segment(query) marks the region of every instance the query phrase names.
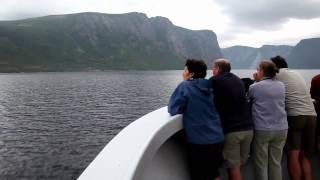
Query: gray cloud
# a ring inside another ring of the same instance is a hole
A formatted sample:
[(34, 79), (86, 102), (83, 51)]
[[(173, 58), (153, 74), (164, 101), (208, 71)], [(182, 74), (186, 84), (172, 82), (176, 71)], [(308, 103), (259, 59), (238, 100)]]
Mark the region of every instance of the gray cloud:
[(223, 12), (228, 15), (231, 19), (233, 25), (241, 26), (243, 28), (268, 29), (266, 30), (276, 29), (280, 27), (282, 23), (287, 22), (290, 18), (297, 19), (311, 19), (315, 18), (320, 17), (320, 0), (258, 0), (254, 1), (236, 0), (213, 0), (217, 3), (223, 8)]

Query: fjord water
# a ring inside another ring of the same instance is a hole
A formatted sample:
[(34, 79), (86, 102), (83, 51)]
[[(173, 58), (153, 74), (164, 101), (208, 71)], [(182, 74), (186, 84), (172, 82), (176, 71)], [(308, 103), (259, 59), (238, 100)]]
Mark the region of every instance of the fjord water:
[[(145, 114), (166, 105), (173, 90), (181, 80), (181, 71), (109, 71), (105, 72), (50, 73), (0, 74), (0, 179), (72, 179), (76, 179), (99, 152), (119, 131), (133, 121)], [(299, 70), (305, 79), (309, 88), (311, 78), (320, 71), (316, 70)], [(240, 77), (250, 77), (254, 70), (234, 70)], [(207, 78), (212, 75), (209, 70)]]

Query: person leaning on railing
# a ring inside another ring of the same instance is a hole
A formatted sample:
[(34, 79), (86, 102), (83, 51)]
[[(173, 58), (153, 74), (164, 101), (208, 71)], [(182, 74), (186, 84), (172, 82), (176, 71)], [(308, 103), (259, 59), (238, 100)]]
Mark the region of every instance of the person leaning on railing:
[(219, 168), (223, 162), (222, 153), (224, 137), (219, 115), (212, 100), (213, 96), (209, 80), (205, 79), (207, 67), (203, 60), (188, 59), (186, 62), (182, 77), (183, 75), (183, 80), (174, 91), (169, 101), (168, 108), (170, 115), (183, 114), (183, 125), (186, 135), (186, 139), (188, 144), (187, 149), (191, 175), (191, 180), (205, 180), (209, 179), (212, 180), (219, 177)]
[(309, 91), (303, 78), (298, 72), (288, 68), (288, 64), (284, 58), (280, 56), (271, 57), (271, 61), (276, 65), (279, 70), (275, 78), (280, 81), (284, 83), (286, 91), (286, 106), (287, 116), (289, 127), (287, 143), (287, 151), (288, 160), (287, 164), (290, 177), (291, 180), (313, 180), (312, 174), (311, 161), (311, 155), (315, 152), (316, 126), (316, 114), (312, 100)]
[(212, 86), (214, 97), (213, 101), (219, 113), (225, 135), (225, 140), (223, 152), (224, 160), (224, 166), (227, 168), (229, 180), (238, 180), (242, 179), (241, 168), (247, 161), (250, 152), (250, 148), (253, 136), (253, 125), (250, 108), (246, 95), (245, 86), (242, 80), (237, 76), (231, 72), (231, 65), (228, 59), (218, 59), (214, 61), (212, 68), (213, 76), (209, 79), (212, 83)]
[(257, 71), (254, 75), (256, 82), (249, 87), (248, 95), (252, 105), (252, 116), (254, 124), (253, 154), (253, 160), (255, 172), (255, 180), (282, 180), (282, 175), (281, 162), (283, 150), (286, 140), (288, 127), (287, 116), (285, 109), (285, 87), (283, 83), (275, 79), (276, 73), (278, 70), (272, 61), (262, 61), (259, 65)]

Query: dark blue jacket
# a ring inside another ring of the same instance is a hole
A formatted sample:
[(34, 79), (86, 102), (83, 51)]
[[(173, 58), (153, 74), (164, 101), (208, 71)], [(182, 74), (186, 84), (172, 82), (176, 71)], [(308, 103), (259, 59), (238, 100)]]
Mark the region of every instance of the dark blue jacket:
[(216, 109), (212, 100), (213, 96), (211, 88), (211, 85), (208, 80), (204, 79), (195, 79), (181, 82), (175, 90), (170, 99), (168, 106), (168, 111), (170, 115), (183, 114), (183, 125), (186, 133), (187, 141), (193, 144), (213, 144), (221, 142), (224, 140), (224, 137), (219, 115)]
[(214, 76), (210, 79), (212, 83), (213, 92), (214, 96), (214, 102), (220, 116), (224, 131), (226, 133), (241, 131), (252, 130), (253, 128), (253, 121), (252, 121), (250, 108), (247, 100), (246, 95), (244, 84), (241, 79), (232, 73), (227, 72), (216, 76)]

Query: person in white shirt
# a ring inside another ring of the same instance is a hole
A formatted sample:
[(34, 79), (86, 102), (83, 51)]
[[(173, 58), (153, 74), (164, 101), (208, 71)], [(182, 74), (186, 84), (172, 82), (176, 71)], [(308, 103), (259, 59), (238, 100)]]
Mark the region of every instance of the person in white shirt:
[(276, 79), (284, 83), (286, 89), (285, 98), (285, 104), (288, 118), (288, 123), (289, 127), (287, 143), (288, 155), (288, 169), (291, 180), (312, 180), (312, 170), (311, 165), (310, 156), (315, 150), (316, 122), (316, 114), (311, 97), (305, 82), (301, 75), (295, 71), (288, 69), (288, 65), (284, 58), (277, 56), (270, 59), (278, 68), (280, 72), (276, 75)]

